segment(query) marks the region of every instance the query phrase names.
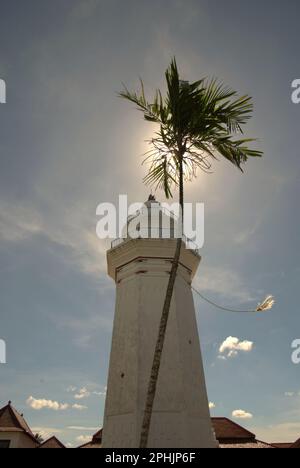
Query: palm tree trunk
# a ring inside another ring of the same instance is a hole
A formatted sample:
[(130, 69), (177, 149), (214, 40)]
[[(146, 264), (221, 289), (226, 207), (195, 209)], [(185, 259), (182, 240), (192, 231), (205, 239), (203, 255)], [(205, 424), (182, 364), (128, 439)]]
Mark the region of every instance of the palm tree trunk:
[[(140, 441), (140, 448), (147, 448), (152, 416), (154, 402), (156, 393), (157, 383), (159, 375), (161, 360), (166, 334), (167, 327), (171, 306), (172, 299), (178, 270), (182, 246), (182, 238), (178, 237), (176, 249), (169, 280), (163, 309), (159, 328), (159, 332), (155, 349), (151, 373), (148, 388)], [(181, 156), (180, 161), (180, 176), (179, 193), (181, 211), (180, 215), (181, 231), (181, 236), (183, 233), (184, 207), (184, 192), (183, 169), (183, 162)]]

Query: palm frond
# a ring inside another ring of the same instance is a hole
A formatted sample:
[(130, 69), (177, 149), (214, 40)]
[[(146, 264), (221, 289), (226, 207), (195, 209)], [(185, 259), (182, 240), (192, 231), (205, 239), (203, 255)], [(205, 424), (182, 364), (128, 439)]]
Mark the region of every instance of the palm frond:
[[(178, 182), (176, 178), (176, 172), (167, 157), (162, 157), (160, 161), (156, 161), (152, 165), (147, 175), (144, 179), (144, 182), (148, 185), (155, 186), (155, 189), (160, 188), (164, 190), (165, 195), (167, 199), (172, 198), (172, 193), (171, 188), (173, 184), (178, 186)], [(174, 176), (171, 174), (174, 173)]]
[(140, 92), (131, 92), (125, 87), (119, 95), (133, 103), (142, 111), (146, 120), (159, 124), (159, 130), (149, 142), (151, 149), (146, 159), (150, 164), (149, 172), (144, 181), (154, 187), (163, 189), (167, 197), (172, 196), (172, 186), (178, 185), (178, 175), (180, 168), (178, 157), (182, 158), (186, 180), (193, 180), (197, 175), (197, 169), (207, 172), (211, 171), (212, 161), (221, 156), (240, 169), (251, 158), (263, 156), (262, 152), (250, 147), (255, 140), (247, 138), (240, 139), (236, 136), (244, 134), (244, 126), (252, 116), (253, 110), (252, 98), (248, 96), (238, 96), (237, 92), (215, 79), (209, 80), (205, 78), (191, 83), (180, 78), (175, 57), (166, 71), (167, 94), (163, 96), (160, 90), (156, 91), (152, 101), (147, 101), (143, 81), (140, 80)]
[(119, 97), (123, 98), (135, 104), (136, 104), (137, 108), (144, 113), (144, 118), (148, 121), (160, 123), (160, 115), (159, 109), (156, 108), (155, 105), (148, 103), (145, 97), (143, 81), (141, 79), (141, 91), (139, 95), (137, 92), (130, 92), (124, 85), (124, 90), (119, 93)]

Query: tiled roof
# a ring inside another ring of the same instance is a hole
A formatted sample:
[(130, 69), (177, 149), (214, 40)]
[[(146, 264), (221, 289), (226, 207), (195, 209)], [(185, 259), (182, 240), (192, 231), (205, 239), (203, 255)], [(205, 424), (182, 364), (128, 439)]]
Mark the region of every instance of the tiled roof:
[(35, 437), (27, 423), (22, 415), (18, 413), (16, 409), (11, 405), (11, 402), (9, 402), (8, 405), (0, 409), (0, 432), (23, 432), (36, 441)]
[(33, 434), (30, 429), (23, 416), (19, 414), (13, 406), (12, 407), (10, 402), (9, 404), (0, 410), (0, 426), (1, 428), (5, 428), (16, 429), (24, 431), (32, 435), (34, 435)]
[(293, 444), (292, 444), (290, 448), (295, 449), (300, 449), (300, 439), (299, 439)]
[(82, 449), (100, 449), (101, 447), (101, 443), (97, 444), (92, 442), (85, 444), (77, 448)]
[(263, 442), (258, 441), (254, 441), (252, 442), (236, 443), (220, 444), (220, 448), (223, 449), (233, 449), (231, 448), (240, 449), (274, 449), (274, 447), (270, 445)]
[(221, 443), (223, 442), (228, 443), (232, 441), (236, 442), (237, 441), (255, 441), (255, 435), (247, 430), (236, 423), (232, 421), (227, 418), (212, 418), (212, 422), (215, 432), (217, 440)]
[(101, 448), (102, 442), (102, 429), (95, 434), (94, 435), (91, 442), (85, 444), (79, 447), (81, 449), (94, 449)]
[(66, 447), (54, 436), (52, 437), (40, 445), (38, 448), (43, 449), (65, 449)]
[(102, 429), (100, 430), (95, 434), (94, 433), (93, 440), (94, 443), (99, 442), (101, 443), (102, 441)]
[(290, 443), (272, 443), (272, 445), (274, 448), (281, 449), (287, 449), (292, 448), (290, 447), (294, 444)]

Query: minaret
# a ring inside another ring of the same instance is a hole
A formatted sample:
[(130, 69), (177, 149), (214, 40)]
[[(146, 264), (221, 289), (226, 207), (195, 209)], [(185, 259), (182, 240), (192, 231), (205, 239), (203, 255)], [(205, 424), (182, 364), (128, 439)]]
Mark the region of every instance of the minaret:
[[(148, 384), (161, 314), (177, 240), (165, 237), (162, 228), (152, 221), (149, 230), (152, 236), (156, 232), (155, 238), (122, 239), (115, 242), (107, 254), (108, 272), (116, 284), (116, 304), (103, 431), (103, 448), (138, 448)], [(206, 387), (191, 286), (192, 281), (201, 259), (197, 251), (189, 250), (183, 246), (179, 269), (173, 297), (152, 419), (148, 448), (216, 448), (217, 444), (213, 431), (210, 417)], [(152, 197), (138, 215), (140, 219), (153, 219), (159, 210), (159, 220), (166, 216), (162, 211), (160, 205)], [(129, 233), (135, 217), (130, 217), (126, 229)]]

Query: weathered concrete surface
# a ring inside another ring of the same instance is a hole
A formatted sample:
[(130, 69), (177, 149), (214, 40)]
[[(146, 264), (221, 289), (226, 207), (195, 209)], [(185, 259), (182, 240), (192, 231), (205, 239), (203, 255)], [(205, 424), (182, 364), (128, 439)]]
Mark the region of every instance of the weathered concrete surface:
[[(126, 241), (116, 248), (108, 252), (108, 271), (117, 283), (116, 305), (103, 433), (103, 448), (138, 448), (147, 388), (156, 340), (176, 241), (159, 239), (139, 239)], [(149, 441), (149, 448), (197, 448), (217, 446), (211, 423), (200, 347), (192, 293), (189, 285), (201, 259), (191, 251), (184, 249), (181, 258), (181, 264), (175, 287), (159, 378)]]

